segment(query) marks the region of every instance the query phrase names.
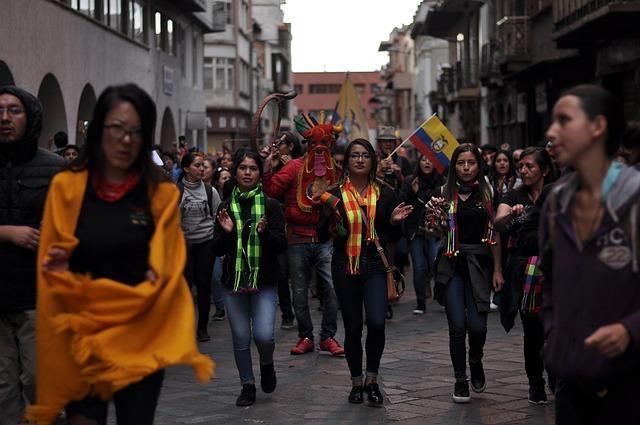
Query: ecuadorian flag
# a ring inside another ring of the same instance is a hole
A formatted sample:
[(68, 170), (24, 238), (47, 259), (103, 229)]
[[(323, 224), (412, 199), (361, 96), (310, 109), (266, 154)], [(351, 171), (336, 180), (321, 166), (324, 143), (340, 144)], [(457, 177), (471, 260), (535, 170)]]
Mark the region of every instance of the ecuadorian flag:
[(459, 144), (457, 140), (437, 116), (434, 114), (409, 136), (408, 140), (415, 146), (417, 150), (427, 157), (433, 164), (436, 170), (442, 175), (449, 164), (453, 153)]

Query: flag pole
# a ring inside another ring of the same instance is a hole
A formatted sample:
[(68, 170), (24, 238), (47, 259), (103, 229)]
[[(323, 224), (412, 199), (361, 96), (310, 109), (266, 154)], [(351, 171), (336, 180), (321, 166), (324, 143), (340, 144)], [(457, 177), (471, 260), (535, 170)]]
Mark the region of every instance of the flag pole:
[(408, 140), (409, 142), (409, 138), (418, 131), (418, 129), (422, 127), (422, 125), (431, 119), (435, 116), (437, 116), (437, 113), (433, 113), (430, 117), (425, 120), (415, 131), (404, 140), (403, 140), (401, 144), (396, 147), (388, 156), (386, 159), (391, 159), (392, 155), (396, 153)]

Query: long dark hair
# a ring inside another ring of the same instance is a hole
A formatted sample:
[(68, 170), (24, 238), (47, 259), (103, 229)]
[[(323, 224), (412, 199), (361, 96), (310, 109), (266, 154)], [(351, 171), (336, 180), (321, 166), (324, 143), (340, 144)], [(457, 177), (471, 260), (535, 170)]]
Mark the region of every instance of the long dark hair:
[(240, 164), (245, 158), (249, 158), (254, 160), (258, 166), (260, 177), (261, 178), (263, 174), (263, 160), (261, 156), (256, 152), (250, 149), (245, 149), (243, 150), (239, 150), (236, 154), (234, 160), (232, 172), (232, 177), (235, 179), (237, 175), (237, 171)]
[(419, 154), (414, 168), (413, 177), (418, 177), (421, 181), (425, 182), (427, 187), (431, 188), (435, 187), (440, 186), (444, 183), (444, 179), (441, 174), (437, 171), (432, 164), (432, 173), (426, 174), (422, 171), (420, 163), (426, 156), (422, 154)]
[[(548, 152), (545, 148), (541, 147), (528, 147), (521, 152), (520, 160), (528, 156), (533, 156), (536, 163), (542, 172), (548, 172), (544, 178), (544, 184), (545, 186), (554, 182), (557, 178), (556, 173), (556, 169), (552, 159)], [(521, 188), (527, 187), (523, 184)]]
[(626, 125), (624, 115), (624, 110), (619, 99), (608, 90), (600, 86), (591, 84), (584, 84), (573, 87), (567, 90), (562, 93), (561, 97), (568, 96), (576, 96), (580, 101), (581, 108), (592, 122), (597, 116), (601, 115), (606, 119), (607, 125), (605, 144), (606, 153), (609, 158), (613, 157), (619, 148)]
[(508, 173), (506, 177), (508, 182), (510, 182), (510, 186), (512, 186), (517, 176), (514, 162), (512, 154), (508, 151), (502, 149), (497, 151), (494, 157), (489, 173), (489, 177), (491, 182), (495, 186), (501, 176), (497, 170), (496, 161), (499, 155), (504, 155), (507, 157), (509, 165), (509, 169)]
[(483, 170), (482, 163), (482, 158), (477, 146), (469, 143), (459, 145), (454, 151), (450, 163), (450, 167), (446, 183), (444, 189), (444, 196), (447, 201), (451, 201), (454, 197), (458, 190), (458, 183), (457, 174), (455, 166), (459, 156), (465, 152), (471, 152), (474, 156), (478, 165), (478, 173), (476, 177), (479, 184), (479, 188), (485, 197), (486, 196), (491, 197), (491, 190), (489, 185), (486, 180)]
[(159, 182), (168, 181), (160, 169), (153, 161), (151, 153), (154, 142), (154, 134), (157, 117), (155, 104), (149, 95), (142, 89), (134, 84), (123, 84), (125, 85), (107, 87), (102, 93), (98, 99), (94, 109), (93, 118), (87, 129), (86, 142), (77, 159), (70, 164), (70, 169), (74, 171), (87, 170), (91, 173), (103, 169), (105, 159), (102, 147), (102, 137), (106, 117), (116, 104), (120, 102), (129, 102), (134, 108), (140, 117), (142, 138), (142, 145), (138, 156), (131, 167), (139, 173), (142, 180), (147, 182), (152, 191)]
[(348, 162), (354, 145), (359, 145), (365, 148), (371, 159), (371, 168), (368, 179), (370, 184), (376, 182), (377, 166), (377, 158), (375, 150), (369, 141), (365, 139), (359, 138), (360, 139), (355, 139), (348, 144), (345, 151), (345, 163), (342, 169), (342, 174), (340, 179), (340, 183), (344, 182), (348, 176)]

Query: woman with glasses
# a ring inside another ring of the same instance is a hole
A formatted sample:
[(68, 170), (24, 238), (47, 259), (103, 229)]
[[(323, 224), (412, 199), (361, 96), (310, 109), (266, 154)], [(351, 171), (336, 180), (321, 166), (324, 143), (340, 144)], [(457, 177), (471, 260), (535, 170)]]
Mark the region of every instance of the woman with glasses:
[(541, 301), (540, 293), (541, 283), (538, 272), (538, 251), (536, 246), (531, 250), (517, 242), (524, 223), (532, 212), (534, 205), (542, 195), (544, 186), (553, 182), (554, 173), (552, 159), (543, 147), (528, 147), (521, 153), (520, 168), (523, 185), (518, 188), (509, 190), (501, 199), (496, 213), (495, 226), (503, 235), (508, 247), (508, 255), (505, 271), (505, 287), (503, 291), (500, 305), (502, 325), (508, 333), (513, 326), (515, 316), (519, 312), (523, 327), (525, 368), (529, 382), (529, 403), (537, 405), (547, 404), (548, 400), (545, 391), (544, 368), (541, 354), (544, 343), (544, 335), (542, 325), (538, 315)]
[(177, 184), (182, 194), (180, 206), (182, 228), (187, 242), (187, 263), (185, 269), (185, 276), (191, 288), (195, 285), (197, 292), (198, 317), (197, 336), (199, 342), (205, 342), (211, 339), (207, 330), (208, 319), (211, 303), (211, 280), (215, 257), (213, 253), (214, 215), (220, 203), (220, 195), (207, 184), (202, 181), (205, 161), (203, 153), (189, 152), (182, 157), (181, 164), (183, 173)]
[(225, 199), (219, 210), (214, 234), (216, 255), (224, 256), (222, 283), (225, 288), (225, 304), (232, 335), (235, 361), (238, 369), (242, 387), (236, 406), (249, 406), (255, 402), (256, 391), (250, 347), (252, 338), (258, 348), (261, 376), (261, 388), (266, 393), (272, 393), (276, 387), (276, 376), (273, 358), (275, 346), (276, 283), (278, 274), (277, 254), (284, 252), (286, 246), (284, 214), (278, 201), (267, 197), (262, 190), (261, 179), (263, 167), (262, 159), (258, 153), (247, 150), (236, 156), (233, 172), (237, 183), (230, 198)]
[(466, 371), (466, 337), (469, 333), (469, 365), (473, 392), (484, 392), (486, 385), (482, 361), (487, 329), (487, 319), (490, 308), (490, 294), (492, 287), (497, 293), (503, 286), (501, 254), (499, 240), (494, 234), (493, 191), (482, 173), (483, 161), (476, 146), (471, 144), (462, 144), (455, 149), (451, 159), (451, 168), (443, 191), (444, 199), (449, 203), (448, 216), (448, 229), (444, 246), (436, 267), (436, 297), (445, 307), (449, 329), (449, 345), (455, 380), (453, 399), (455, 403), (470, 403), (469, 383)]
[[(325, 242), (333, 237), (332, 274), (335, 290), (341, 310), (345, 329), (345, 354), (351, 375), (352, 389), (348, 397), (350, 403), (363, 403), (363, 393), (367, 393), (368, 405), (381, 408), (384, 400), (377, 382), (379, 367), (385, 344), (385, 323), (387, 311), (387, 293), (386, 272), (375, 242), (377, 239), (381, 246), (400, 237), (400, 223), (407, 218), (413, 209), (411, 205), (399, 204), (393, 190), (376, 180), (377, 164), (376, 154), (371, 144), (365, 139), (356, 139), (349, 144), (345, 153), (346, 162), (340, 182), (321, 196), (320, 201), (327, 206), (316, 231), (321, 242)], [(366, 345), (366, 377), (363, 382), (362, 354), (363, 304), (365, 312), (367, 330)]]
[(190, 295), (181, 272), (185, 261), (185, 249), (177, 211), (179, 192), (152, 161), (151, 156), (157, 109), (148, 94), (134, 84), (107, 88), (99, 98), (87, 134), (86, 147), (70, 169), (57, 175), (51, 183), (43, 220), (38, 263), (37, 350), (37, 404), (30, 409), (29, 416), (38, 423), (52, 423), (64, 407), (69, 424), (107, 424), (108, 400), (114, 399), (118, 424), (152, 424), (166, 366), (181, 363), (193, 365), (199, 380), (207, 380), (212, 374), (212, 360), (198, 353), (192, 331), (194, 317)]

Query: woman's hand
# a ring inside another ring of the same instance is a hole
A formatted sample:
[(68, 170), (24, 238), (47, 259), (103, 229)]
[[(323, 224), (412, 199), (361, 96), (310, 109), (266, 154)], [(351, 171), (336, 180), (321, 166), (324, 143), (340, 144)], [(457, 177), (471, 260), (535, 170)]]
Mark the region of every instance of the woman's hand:
[(145, 280), (147, 280), (151, 282), (156, 282), (157, 280), (157, 276), (155, 272), (151, 269), (149, 269), (145, 274)]
[(68, 271), (69, 267), (69, 254), (62, 249), (58, 248), (53, 248), (49, 250), (49, 251), (43, 265), (44, 270), (51, 272), (63, 272)]
[(398, 224), (404, 220), (410, 215), (413, 210), (413, 205), (406, 205), (403, 201), (394, 209), (391, 215), (391, 224)]
[(267, 225), (267, 221), (265, 216), (263, 216), (259, 221), (257, 224), (256, 230), (258, 234), (261, 234), (266, 229)]
[(411, 185), (412, 191), (415, 193), (413, 194), (417, 194), (419, 190), (419, 181), (418, 177), (416, 177), (412, 180)]
[(511, 215), (512, 217), (516, 217), (520, 215), (524, 212), (524, 206), (521, 204), (517, 204), (511, 207)]
[(492, 280), (494, 293), (495, 292), (500, 292), (504, 285), (504, 278), (502, 272), (503, 271), (497, 270), (495, 271), (494, 271)]
[(218, 221), (223, 230), (227, 233), (231, 233), (233, 229), (234, 225), (233, 221), (230, 217), (226, 208), (224, 208), (219, 212), (218, 217)]

